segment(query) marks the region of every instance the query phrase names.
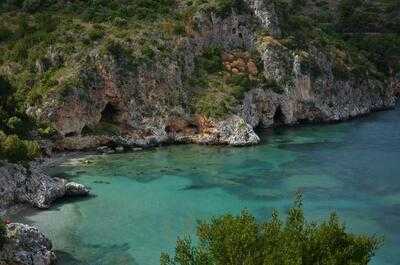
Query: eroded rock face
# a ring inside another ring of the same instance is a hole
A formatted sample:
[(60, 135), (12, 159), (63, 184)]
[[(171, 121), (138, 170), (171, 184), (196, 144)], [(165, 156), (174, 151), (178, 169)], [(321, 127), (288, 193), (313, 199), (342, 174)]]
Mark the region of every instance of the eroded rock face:
[(28, 169), (19, 165), (7, 163), (3, 163), (0, 167), (0, 209), (4, 209), (19, 204), (27, 204), (37, 208), (45, 209), (50, 207), (53, 202), (58, 199), (67, 196), (82, 195), (86, 195), (89, 193), (82, 193), (83, 189), (71, 189), (73, 185), (69, 185), (66, 180), (58, 178), (52, 178), (40, 170), (32, 168)]
[[(137, 66), (134, 70), (127, 69), (127, 59), (102, 54), (98, 49), (93, 49), (79, 64), (81, 69), (76, 71), (77, 79), (86, 80), (84, 85), (71, 88), (68, 94), (61, 99), (57, 93), (48, 96), (47, 100), (40, 106), (32, 106), (27, 110), (28, 115), (32, 116), (41, 121), (51, 122), (57, 131), (63, 136), (80, 136), (83, 130), (93, 128), (105, 119), (119, 127), (121, 135), (128, 134), (136, 130), (146, 130), (147, 123), (152, 119), (162, 120), (167, 119), (173, 114), (177, 112), (183, 116), (188, 112), (185, 106), (191, 96), (191, 91), (185, 87), (184, 80), (191, 76), (195, 65), (194, 61), (197, 56), (201, 55), (206, 48), (214, 46), (221, 46), (228, 50), (237, 49), (247, 50), (254, 46), (255, 37), (252, 28), (255, 22), (249, 14), (235, 14), (222, 18), (214, 14), (199, 14), (194, 15), (193, 21), (199, 32), (192, 36), (183, 38), (174, 43), (170, 58), (154, 58), (154, 63)], [(255, 68), (250, 64), (250, 69)]]
[[(258, 126), (265, 127), (296, 124), (302, 122), (326, 122), (343, 120), (373, 111), (393, 106), (395, 93), (400, 94), (397, 82), (388, 83), (367, 77), (342, 77), (335, 73), (335, 66), (330, 57), (314, 47), (300, 53), (288, 49), (275, 39), (281, 33), (273, 1), (255, 0), (245, 0), (250, 10), (244, 10), (240, 15), (233, 12), (229, 15), (221, 17), (213, 13), (196, 13), (193, 18), (195, 33), (175, 39), (170, 45), (170, 55), (166, 57), (155, 55), (151, 62), (130, 69), (128, 59), (103, 53), (95, 48), (79, 63), (75, 75), (85, 84), (75, 85), (61, 100), (58, 94), (50, 95), (41, 106), (33, 106), (28, 109), (28, 114), (43, 122), (51, 122), (61, 136), (66, 137), (56, 143), (56, 148), (63, 150), (95, 150), (98, 146), (111, 145), (147, 147), (171, 142), (185, 142), (244, 145), (258, 142), (249, 130)], [(195, 93), (187, 83), (194, 72), (196, 57), (200, 56), (208, 47), (219, 46), (225, 51), (222, 55), (225, 69), (231, 74), (246, 75), (257, 78), (261, 72), (266, 81), (274, 83), (277, 89), (261, 87), (254, 87), (244, 95), (244, 100), (236, 108), (234, 114), (242, 118), (250, 126), (246, 129), (248, 136), (230, 123), (238, 123), (229, 117), (225, 120), (213, 121), (208, 126), (200, 126), (193, 122), (194, 116), (188, 103)], [(113, 137), (95, 136), (81, 136), (83, 131), (91, 131), (102, 122), (117, 127), (117, 132)], [(261, 60), (262, 68), (258, 66), (258, 61), (248, 56), (250, 50), (257, 50)], [(269, 36), (256, 35), (261, 25)], [(48, 55), (49, 61), (57, 62), (57, 52), (53, 51), (53, 57)], [(131, 43), (122, 43), (130, 48)], [(244, 51), (238, 54), (233, 51)]]
[(263, 27), (271, 35), (277, 37), (281, 35), (281, 32), (273, 1), (263, 0), (245, 0), (256, 17), (260, 20)]
[(262, 56), (264, 67), (264, 75), (266, 79), (275, 81), (280, 91), (276, 92), (272, 90), (254, 89), (246, 93), (240, 113), (247, 123), (254, 127), (256, 126), (269, 127), (273, 125), (294, 124), (302, 122), (328, 122), (345, 120), (363, 114), (382, 109), (393, 107), (395, 103), (395, 82), (387, 83), (373, 78), (367, 79), (350, 75), (344, 78), (334, 74), (334, 65), (325, 54), (313, 48), (307, 54), (296, 54), (282, 46), (272, 38), (268, 37), (260, 42), (258, 48)]
[(6, 226), (7, 233), (6, 237), (6, 241), (2, 249), (0, 249), (0, 265), (52, 265), (56, 263), (56, 256), (52, 249), (52, 245), (49, 239), (48, 239), (35, 227), (17, 223), (13, 223)]

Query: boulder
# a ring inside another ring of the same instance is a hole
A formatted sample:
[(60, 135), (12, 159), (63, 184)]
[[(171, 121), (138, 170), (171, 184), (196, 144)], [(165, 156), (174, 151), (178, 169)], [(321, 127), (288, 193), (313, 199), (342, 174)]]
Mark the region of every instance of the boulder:
[(234, 146), (240, 146), (253, 145), (259, 143), (260, 139), (254, 131), (252, 127), (248, 124), (240, 117), (236, 115), (232, 115), (226, 119), (216, 124), (216, 129), (218, 133), (218, 142), (221, 144), (226, 144)]
[(52, 249), (52, 242), (47, 238), (35, 227), (17, 223), (11, 223), (6, 226), (6, 241), (4, 245), (0, 250), (0, 265), (51, 265), (56, 263), (56, 256)]
[(72, 182), (70, 182), (65, 185), (65, 195), (69, 197), (81, 196), (85, 196), (89, 195), (89, 189), (83, 185), (78, 183)]

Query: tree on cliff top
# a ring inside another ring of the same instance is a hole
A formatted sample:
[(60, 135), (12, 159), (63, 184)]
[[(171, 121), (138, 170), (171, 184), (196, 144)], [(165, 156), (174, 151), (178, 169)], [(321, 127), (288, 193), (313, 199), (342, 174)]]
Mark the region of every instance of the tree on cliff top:
[(161, 256), (161, 265), (285, 265), (286, 265), (366, 265), (374, 255), (376, 250), (381, 246), (382, 240), (376, 236), (356, 235), (346, 232), (345, 227), (339, 220), (336, 214), (332, 214), (328, 220), (319, 224), (307, 222), (304, 216), (301, 195), (296, 200), (293, 207), (289, 211), (286, 221), (282, 222), (275, 211), (270, 219), (260, 224), (256, 222), (256, 218), (247, 211), (243, 211), (239, 216), (226, 215), (212, 219), (208, 222), (200, 222), (197, 228), (199, 243), (196, 247), (192, 245), (190, 238), (178, 239), (174, 257), (164, 253)]

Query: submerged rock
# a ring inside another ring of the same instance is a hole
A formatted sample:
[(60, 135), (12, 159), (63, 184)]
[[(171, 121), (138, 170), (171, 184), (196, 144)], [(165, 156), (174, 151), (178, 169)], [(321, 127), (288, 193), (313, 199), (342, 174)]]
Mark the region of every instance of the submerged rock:
[(89, 193), (82, 191), (87, 190), (83, 185), (78, 187), (76, 184), (67, 183), (66, 180), (59, 178), (53, 178), (36, 168), (32, 167), (28, 169), (20, 165), (4, 163), (0, 167), (0, 209), (4, 209), (19, 204), (28, 204), (35, 207), (43, 209), (49, 208), (54, 201), (65, 196), (87, 195)]
[(51, 265), (56, 263), (56, 256), (52, 249), (52, 242), (47, 238), (35, 227), (17, 223), (13, 223), (6, 226), (6, 240), (4, 246), (0, 250), (0, 265)]

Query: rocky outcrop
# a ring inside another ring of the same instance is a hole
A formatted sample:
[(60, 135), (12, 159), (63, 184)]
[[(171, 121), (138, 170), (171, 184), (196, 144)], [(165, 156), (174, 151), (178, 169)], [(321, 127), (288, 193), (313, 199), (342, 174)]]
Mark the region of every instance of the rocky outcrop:
[(27, 204), (37, 208), (45, 209), (50, 207), (53, 202), (60, 198), (68, 196), (84, 196), (88, 194), (88, 190), (84, 187), (69, 183), (66, 180), (58, 178), (52, 178), (45, 173), (38, 169), (31, 167), (28, 169), (20, 165), (4, 163), (0, 167), (0, 209), (4, 209), (19, 204)]
[[(145, 147), (174, 141), (174, 137), (166, 131), (171, 118), (176, 116), (178, 120), (187, 119), (189, 111), (187, 104), (193, 93), (185, 82), (193, 74), (196, 57), (202, 54), (206, 48), (214, 46), (221, 46), (228, 50), (236, 49), (249, 50), (253, 47), (255, 38), (254, 34), (257, 23), (251, 15), (246, 13), (237, 14), (233, 12), (230, 16), (220, 17), (215, 14), (196, 14), (193, 18), (193, 26), (200, 32), (188, 37), (183, 38), (176, 42), (169, 58), (153, 58), (154, 63), (137, 66), (134, 70), (127, 70), (128, 58), (120, 58), (107, 54), (103, 54), (99, 49), (93, 49), (81, 63), (81, 69), (76, 71), (77, 79), (86, 81), (69, 90), (61, 100), (58, 94), (49, 95), (47, 100), (40, 106), (31, 106), (26, 113), (42, 121), (51, 122), (55, 128), (63, 138), (56, 143), (56, 149), (65, 150), (80, 150), (95, 149), (100, 146), (113, 144), (108, 138), (100, 137), (89, 137), (81, 136), (83, 132), (92, 131), (102, 123), (111, 124), (116, 127), (118, 131), (113, 139), (118, 144), (122, 141), (124, 145)], [(246, 59), (245, 63), (249, 73), (256, 74), (257, 69), (254, 61)], [(212, 137), (213, 141), (219, 144), (226, 144), (232, 141), (218, 141), (218, 137)], [(197, 133), (193, 131), (193, 139), (197, 138)], [(237, 136), (231, 135), (232, 139)]]
[(260, 21), (264, 29), (272, 36), (273, 36), (277, 37), (281, 35), (281, 31), (279, 25), (278, 18), (275, 9), (274, 2), (272, 1), (258, 0), (245, 0), (246, 4), (247, 3), (251, 10), (254, 14)]
[[(57, 150), (94, 150), (100, 146), (114, 146), (147, 147), (172, 142), (187, 143), (246, 145), (258, 142), (252, 128), (295, 124), (305, 122), (327, 122), (343, 120), (373, 111), (393, 106), (395, 90), (399, 91), (398, 86), (376, 78), (370, 72), (358, 77), (348, 73), (349, 68), (338, 69), (335, 59), (328, 52), (310, 45), (300, 52), (286, 47), (277, 39), (282, 35), (273, 1), (255, 0), (245, 0), (249, 9), (235, 10), (221, 17), (214, 13), (195, 13), (186, 27), (187, 35), (174, 38), (165, 44), (169, 55), (155, 51), (155, 55), (144, 63), (131, 62), (132, 58), (94, 48), (78, 63), (71, 75), (78, 81), (62, 93), (49, 94), (41, 105), (29, 107), (27, 113), (42, 122), (50, 122), (62, 137), (56, 144)], [(213, 121), (204, 133), (194, 120), (196, 115), (188, 104), (197, 92), (188, 82), (194, 73), (196, 60), (208, 47), (221, 46), (224, 70), (233, 75), (245, 75), (254, 80), (262, 74), (264, 83), (251, 88), (231, 114), (244, 119), (244, 125), (236, 118), (229, 116)], [(46, 65), (58, 64), (60, 56), (53, 50), (47, 62), (37, 64), (39, 69), (44, 69)], [(137, 48), (132, 42), (121, 42), (112, 46), (118, 50)], [(112, 136), (88, 136), (100, 130), (105, 134), (112, 132)], [(258, 53), (259, 58), (251, 58), (249, 50)], [(172, 130), (181, 126), (183, 130)]]
[(56, 258), (55, 254), (52, 250), (52, 245), (49, 239), (48, 239), (34, 227), (22, 224), (14, 223), (6, 225), (6, 242), (0, 250), (0, 265), (51, 265), (56, 263)]
[(65, 196), (70, 197), (80, 197), (89, 195), (89, 189), (83, 185), (78, 183), (72, 182), (70, 182), (65, 185)]
[(254, 132), (252, 127), (248, 124), (241, 118), (235, 115), (227, 119), (218, 123), (216, 127), (218, 132), (218, 142), (234, 146), (238, 146), (253, 145), (259, 143), (260, 139)]
[(344, 69), (341, 77), (337, 72), (337, 67), (330, 57), (318, 49), (311, 47), (308, 52), (296, 53), (283, 46), (273, 38), (267, 36), (258, 43), (258, 48), (261, 54), (264, 67), (264, 77), (268, 80), (273, 80), (275, 89), (267, 89), (257, 88), (246, 93), (240, 113), (247, 123), (253, 126), (269, 127), (273, 125), (288, 125), (305, 122), (328, 122), (345, 120), (363, 114), (382, 109), (393, 107), (395, 103), (395, 85), (372, 77), (359, 77), (353, 74), (348, 70)]
[(107, 136), (76, 136), (74, 137), (68, 137), (60, 139), (56, 141), (53, 148), (57, 150), (58, 151), (66, 151), (77, 150), (81, 151), (88, 150), (93, 150), (100, 146), (104, 146), (111, 145), (113, 141), (112, 141), (111, 137)]
[(241, 146), (257, 144), (260, 140), (251, 126), (246, 123), (242, 118), (236, 115), (232, 115), (221, 121), (212, 120), (199, 116), (194, 119), (186, 119), (175, 117), (173, 119), (167, 120), (167, 124), (157, 133), (153, 133), (149, 136), (143, 136), (142, 138), (137, 134), (132, 134), (129, 136), (117, 136), (113, 137), (114, 144), (129, 147), (145, 147), (154, 146), (162, 144), (179, 143), (190, 143), (214, 145), (224, 145)]

